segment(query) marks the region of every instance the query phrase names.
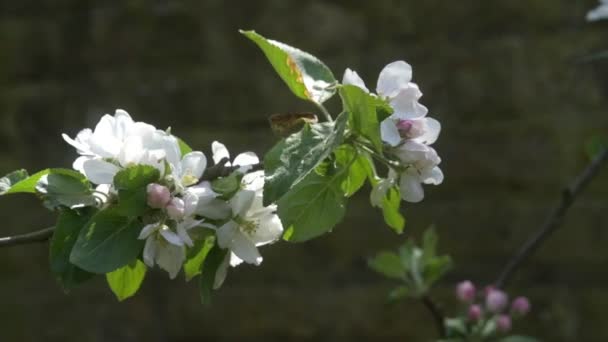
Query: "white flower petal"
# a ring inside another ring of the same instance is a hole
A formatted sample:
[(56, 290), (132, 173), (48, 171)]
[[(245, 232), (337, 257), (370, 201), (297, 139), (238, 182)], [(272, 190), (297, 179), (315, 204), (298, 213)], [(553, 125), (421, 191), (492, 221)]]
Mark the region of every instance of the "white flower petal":
[(185, 247), (168, 244), (158, 250), (158, 254), (156, 259), (157, 265), (168, 272), (171, 279), (175, 278), (179, 272), (184, 261), (186, 256)]
[(586, 18), (587, 21), (595, 21), (608, 18), (608, 4), (604, 1), (600, 1), (601, 4), (599, 6), (592, 10), (587, 13)]
[(399, 90), (407, 86), (412, 78), (412, 69), (410, 65), (403, 61), (397, 61), (387, 65), (381, 72), (378, 79), (377, 88), (377, 93), (384, 97), (392, 97), (396, 95)]
[(193, 242), (189, 235), (187, 231), (187, 225), (182, 224), (178, 224), (176, 228), (177, 233), (179, 237), (186, 245), (191, 247), (193, 246)]
[(369, 91), (364, 82), (358, 74), (358, 73), (348, 68), (345, 71), (343, 78), (343, 82), (342, 80), (343, 85), (353, 85), (358, 87), (362, 89), (366, 92), (369, 93)]
[(192, 216), (195, 212), (197, 208), (199, 198), (194, 194), (190, 192), (186, 191), (183, 195), (184, 207), (184, 212), (183, 216), (186, 217)]
[(243, 263), (243, 260), (241, 259), (237, 256), (234, 253), (230, 252), (230, 265), (231, 267), (235, 267)]
[(90, 160), (94, 158), (95, 157), (85, 156), (80, 156), (74, 161), (72, 167), (76, 170), (84, 174), (84, 163), (88, 160)]
[(214, 163), (217, 164), (223, 159), (225, 158), (230, 159), (230, 156), (228, 151), (225, 145), (215, 140), (212, 144), (212, 151)]
[(418, 102), (418, 99), (422, 94), (414, 83), (410, 83), (410, 86), (399, 91), (395, 97), (390, 100), (390, 105), (394, 110), (393, 117), (400, 119), (414, 119), (424, 117), (428, 112), (427, 108)]
[(199, 202), (197, 207), (195, 213), (204, 217), (214, 220), (221, 220), (230, 217), (232, 210), (228, 203), (222, 200), (216, 199), (211, 199), (213, 200), (203, 202)]
[(114, 136), (121, 140), (125, 139), (127, 137), (127, 133), (132, 125), (133, 125), (133, 121), (129, 114), (125, 111), (121, 109), (117, 109), (114, 116), (115, 120), (114, 132)]
[(131, 136), (126, 138), (123, 145), (118, 158), (120, 164), (124, 167), (126, 167), (134, 165), (139, 164), (143, 157), (146, 152), (143, 147), (142, 138), (138, 136)]
[(252, 241), (247, 238), (242, 234), (235, 234), (232, 243), (231, 249), (234, 254), (245, 262), (250, 264), (259, 265), (263, 260), (258, 250), (253, 241)]
[(236, 216), (244, 217), (251, 206), (255, 197), (256, 193), (255, 191), (247, 190), (241, 190), (236, 193), (230, 201), (230, 206), (231, 204), (233, 214)]
[(79, 132), (75, 140), (66, 135), (67, 134), (62, 134), (63, 139), (69, 144), (76, 148), (79, 154), (85, 154), (90, 153), (90, 148), (88, 142), (92, 135), (92, 130), (87, 128)]
[(173, 245), (179, 246), (183, 246), (184, 242), (179, 236), (168, 228), (168, 227), (165, 226), (159, 230), (160, 233), (164, 239), (168, 242)]
[(244, 189), (253, 191), (258, 192), (263, 190), (265, 180), (264, 179), (264, 171), (260, 170), (260, 171), (251, 172), (244, 175), (241, 181)]
[(239, 154), (234, 160), (232, 164), (232, 165), (243, 166), (249, 166), (249, 168), (247, 168), (243, 169), (242, 173), (245, 173), (251, 169), (251, 165), (257, 164), (259, 163), (259, 159), (257, 155), (255, 153), (251, 152), (246, 152)]
[(237, 234), (238, 226), (235, 222), (231, 220), (223, 225), (217, 229), (216, 233), (218, 245), (223, 249), (228, 248), (231, 246), (233, 240), (235, 235)]
[(113, 179), (116, 174), (120, 169), (119, 167), (113, 164), (100, 159), (91, 159), (84, 162), (82, 166), (85, 175), (92, 183), (97, 184), (113, 184)]
[(267, 244), (272, 243), (278, 240), (281, 236), (283, 232), (283, 228), (282, 223), (277, 214), (269, 214), (260, 217), (259, 226), (252, 237), (252, 239), (256, 246), (261, 246)]
[(187, 177), (192, 177), (196, 179), (196, 183), (201, 178), (204, 172), (207, 165), (207, 160), (205, 156), (202, 152), (194, 151), (189, 153), (184, 156), (181, 162), (181, 174), (182, 178)]
[(145, 264), (149, 267), (153, 267), (155, 262), (157, 248), (157, 244), (155, 236), (151, 236), (146, 239), (145, 246), (143, 252), (143, 259)]
[(404, 201), (410, 202), (414, 203), (422, 201), (424, 197), (424, 191), (420, 182), (418, 178), (406, 173), (401, 176), (400, 183), (401, 196)]
[(402, 139), (400, 135), (397, 127), (393, 118), (390, 117), (382, 121), (380, 126), (381, 130), (381, 137), (383, 141), (391, 146), (396, 146), (400, 143)]
[(393, 181), (390, 179), (382, 179), (373, 187), (370, 193), (370, 201), (372, 206), (380, 208), (383, 206), (384, 199), (386, 198), (388, 192), (393, 185)]
[(100, 120), (96, 126), (94, 130), (93, 135), (98, 136), (114, 136), (115, 117), (114, 119), (114, 117), (109, 115), (110, 114), (105, 114)]
[(149, 224), (145, 226), (144, 227), (141, 231), (138, 237), (138, 239), (146, 239), (153, 233), (159, 229), (160, 223), (155, 223), (153, 224)]
[(442, 183), (444, 179), (444, 177), (443, 173), (439, 167), (435, 167), (428, 171), (430, 172), (426, 172), (422, 175), (422, 179), (423, 183), (428, 184), (438, 185)]
[(426, 118), (422, 119), (426, 121), (424, 127), (425, 125), (425, 132), (421, 136), (416, 138), (415, 140), (429, 145), (433, 144), (437, 139), (440, 133), (441, 129), (441, 124), (436, 120), (432, 118), (428, 117)]

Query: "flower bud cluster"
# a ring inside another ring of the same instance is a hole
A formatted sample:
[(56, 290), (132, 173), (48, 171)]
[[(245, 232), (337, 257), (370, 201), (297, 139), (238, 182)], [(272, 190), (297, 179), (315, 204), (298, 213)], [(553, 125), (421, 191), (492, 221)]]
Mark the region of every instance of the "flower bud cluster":
[(512, 319), (522, 317), (530, 312), (531, 308), (530, 302), (526, 297), (520, 296), (509, 302), (509, 297), (507, 293), (499, 289), (492, 286), (487, 286), (482, 291), (478, 291), (475, 285), (468, 279), (457, 284), (455, 291), (456, 297), (462, 304), (466, 305), (466, 319), (472, 324), (487, 322), (493, 320), (496, 326), (496, 330), (502, 333), (507, 333), (512, 329)]

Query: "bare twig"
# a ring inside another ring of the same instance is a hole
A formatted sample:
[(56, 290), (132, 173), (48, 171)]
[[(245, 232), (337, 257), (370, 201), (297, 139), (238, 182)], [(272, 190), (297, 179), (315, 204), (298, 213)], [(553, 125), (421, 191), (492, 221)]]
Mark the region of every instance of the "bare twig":
[(4, 247), (25, 244), (41, 242), (46, 242), (52, 235), (55, 227), (49, 227), (44, 229), (25, 234), (5, 237), (0, 237), (0, 247)]
[[(51, 227), (20, 235), (0, 237), (0, 247), (5, 247), (33, 243), (44, 242), (48, 240), (52, 237), (55, 227)], [(240, 166), (226, 166), (229, 160), (225, 158), (220, 161), (220, 162), (213, 166), (206, 169), (202, 179), (208, 181), (227, 176), (236, 170)], [(249, 172), (251, 172), (263, 169), (263, 165), (260, 163), (253, 165)]]
[(443, 313), (437, 304), (433, 301), (431, 297), (427, 294), (421, 298), (422, 302), (431, 314), (435, 322), (437, 330), (441, 338), (445, 338), (447, 334), (445, 326), (445, 317)]
[(505, 286), (508, 282), (513, 274), (542, 244), (561, 224), (566, 213), (577, 197), (586, 187), (589, 183), (598, 173), (604, 163), (608, 161), (608, 149), (605, 149), (599, 153), (587, 167), (572, 183), (572, 184), (563, 191), (560, 203), (549, 215), (539, 230), (531, 236), (513, 256), (501, 272), (496, 281), (495, 285), (500, 288)]

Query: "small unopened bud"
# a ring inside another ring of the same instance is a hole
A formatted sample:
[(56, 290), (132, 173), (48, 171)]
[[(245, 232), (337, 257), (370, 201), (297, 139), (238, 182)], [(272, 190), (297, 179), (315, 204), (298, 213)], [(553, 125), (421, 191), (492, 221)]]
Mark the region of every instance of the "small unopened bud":
[(512, 321), (510, 315), (506, 315), (502, 314), (504, 315), (498, 315), (496, 318), (496, 324), (497, 330), (503, 333), (505, 333), (511, 330), (512, 325)]
[(463, 302), (468, 303), (472, 302), (474, 300), (476, 293), (476, 289), (474, 285), (471, 281), (466, 280), (458, 284), (456, 290), (456, 294), (458, 299)]
[(184, 215), (185, 206), (184, 201), (180, 198), (176, 198), (178, 197), (172, 199), (170, 203), (166, 206), (166, 210), (168, 215), (171, 219), (178, 220), (182, 219)]
[(512, 302), (511, 309), (512, 313), (520, 316), (524, 316), (525, 315), (530, 311), (531, 307), (529, 300), (525, 297), (518, 297)]
[(487, 291), (486, 302), (486, 306), (489, 311), (494, 313), (498, 313), (503, 311), (506, 307), (508, 303), (508, 297), (506, 293), (500, 290), (496, 289), (491, 289)]
[(162, 185), (154, 183), (152, 183), (147, 186), (147, 204), (152, 208), (160, 209), (165, 207), (169, 203), (171, 196), (170, 192), (168, 188)]
[(407, 139), (413, 139), (422, 136), (425, 132), (427, 128), (423, 120), (418, 120), (400, 119), (396, 124), (398, 130), (401, 137)]
[(470, 321), (475, 322), (479, 321), (481, 318), (483, 313), (482, 310), (481, 306), (477, 304), (473, 304), (475, 305), (471, 305), (468, 310), (468, 317)]

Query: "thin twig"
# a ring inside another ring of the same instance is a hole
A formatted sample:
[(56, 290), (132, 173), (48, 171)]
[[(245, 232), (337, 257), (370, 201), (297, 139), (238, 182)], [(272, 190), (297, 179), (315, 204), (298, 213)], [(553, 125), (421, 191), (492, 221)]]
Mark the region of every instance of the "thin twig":
[(531, 236), (513, 256), (501, 272), (495, 283), (496, 287), (502, 288), (507, 284), (513, 274), (542, 244), (561, 224), (566, 213), (577, 197), (586, 187), (589, 183), (598, 173), (604, 163), (608, 161), (608, 149), (603, 149), (592, 161), (587, 167), (572, 183), (572, 184), (563, 191), (560, 203), (549, 215), (539, 230)]
[(44, 242), (48, 240), (52, 235), (55, 227), (49, 227), (44, 229), (20, 235), (11, 236), (5, 237), (0, 237), (0, 247), (12, 246), (31, 243)]
[(437, 330), (441, 338), (446, 338), (447, 334), (445, 326), (445, 317), (443, 313), (437, 304), (433, 301), (431, 297), (427, 294), (421, 298), (422, 302), (431, 314), (435, 322)]
[[(5, 247), (33, 243), (44, 242), (48, 240), (52, 237), (55, 227), (51, 227), (20, 235), (0, 237), (0, 247)], [(226, 166), (229, 160), (226, 157), (217, 164), (206, 169), (204, 175), (202, 176), (202, 180), (208, 180), (208, 181), (227, 176), (240, 167), (238, 166)], [(261, 162), (257, 164), (254, 164), (248, 172), (258, 171), (264, 168)]]

